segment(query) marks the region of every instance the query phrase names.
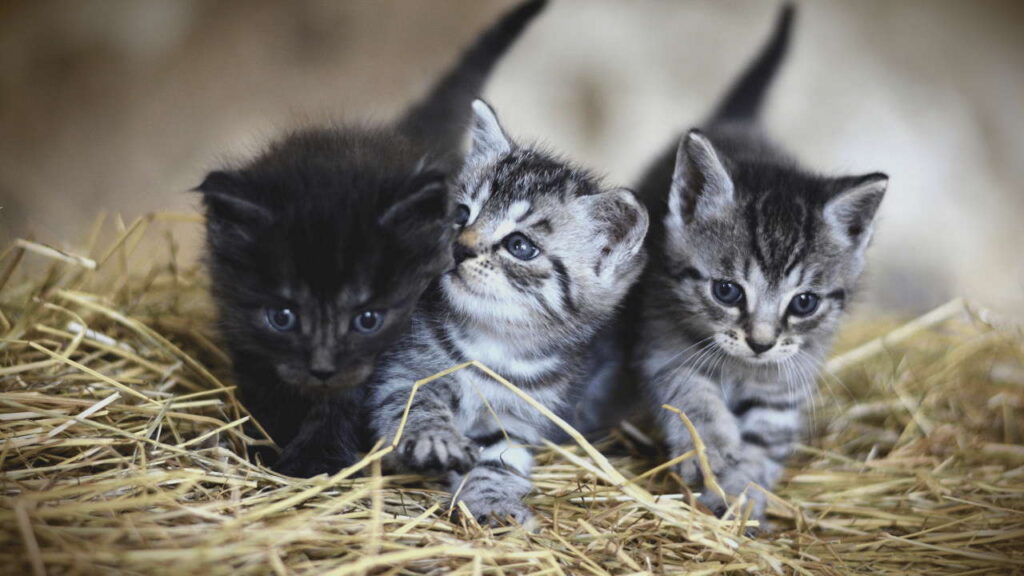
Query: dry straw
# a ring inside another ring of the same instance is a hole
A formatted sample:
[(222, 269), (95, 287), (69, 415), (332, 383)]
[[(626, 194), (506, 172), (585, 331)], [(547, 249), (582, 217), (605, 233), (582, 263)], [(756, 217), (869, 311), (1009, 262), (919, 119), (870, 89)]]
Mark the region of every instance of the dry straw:
[[(691, 495), (654, 453), (652, 440), (630, 426), (594, 447), (548, 412), (574, 442), (540, 447), (531, 503), (539, 519), (532, 532), (517, 526), (495, 530), (452, 520), (445, 495), (436, 485), (411, 476), (381, 476), (379, 460), (391, 447), (384, 445), (350, 470), (307, 480), (287, 479), (246, 460), (245, 445), (266, 440), (247, 436), (243, 426), (250, 418), (234, 396), (228, 362), (213, 331), (205, 278), (194, 263), (180, 263), (173, 233), (195, 235), (197, 217), (156, 213), (129, 224), (97, 225), (83, 249), (72, 252), (21, 239), (0, 255), (0, 541), (0, 571), (22, 574), (106, 573), (243, 574), (643, 574), (647, 573), (886, 574), (1024, 574), (1024, 336), (955, 301), (905, 325), (851, 325), (813, 406), (809, 438), (769, 502), (774, 532), (752, 540), (745, 536), (741, 501), (721, 521), (696, 509)], [(452, 368), (480, 370), (522, 394), (484, 366), (474, 364)], [(704, 458), (699, 449), (675, 459)]]

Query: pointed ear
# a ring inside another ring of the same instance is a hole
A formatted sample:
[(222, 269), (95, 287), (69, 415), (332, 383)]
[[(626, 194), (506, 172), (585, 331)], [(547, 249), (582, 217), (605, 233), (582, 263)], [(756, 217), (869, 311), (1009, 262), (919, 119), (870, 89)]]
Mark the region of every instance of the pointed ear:
[(512, 148), (512, 143), (503, 130), (493, 109), (482, 100), (477, 99), (473, 101), (472, 105), (474, 116), (471, 133), (472, 141), (468, 158), (472, 159), (489, 160), (508, 153)]
[(431, 171), (420, 175), (412, 185), (415, 192), (393, 205), (377, 220), (382, 227), (397, 230), (421, 227), (425, 225), (434, 225), (449, 218), (450, 210), (448, 190), (443, 173)]
[(841, 178), (832, 182), (837, 193), (824, 205), (824, 219), (834, 238), (842, 245), (854, 247), (859, 250), (865, 248), (873, 233), (873, 222), (888, 185), (888, 176), (882, 173), (873, 173), (864, 176)]
[(596, 223), (600, 240), (603, 244), (601, 254), (601, 265), (598, 270), (613, 270), (620, 265), (633, 260), (643, 247), (649, 223), (648, 212), (631, 190), (619, 188), (586, 197), (590, 216)]
[(207, 219), (216, 222), (229, 222), (237, 224), (262, 224), (270, 222), (272, 218), (270, 211), (263, 207), (243, 198), (244, 188), (241, 176), (236, 173), (225, 171), (215, 171), (208, 174), (201, 184), (193, 190), (202, 194), (207, 213)]
[(698, 130), (691, 130), (681, 141), (677, 150), (676, 162), (669, 194), (669, 217), (675, 226), (682, 226), (696, 219), (706, 219), (715, 217), (731, 206), (734, 200), (734, 185), (712, 143)]

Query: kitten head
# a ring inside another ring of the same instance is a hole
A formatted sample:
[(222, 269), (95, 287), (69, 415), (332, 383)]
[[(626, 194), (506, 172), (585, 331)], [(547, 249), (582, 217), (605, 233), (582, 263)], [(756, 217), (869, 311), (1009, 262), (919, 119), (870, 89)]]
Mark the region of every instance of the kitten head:
[(471, 150), (455, 191), (455, 218), (459, 228), (454, 250), (456, 267), (442, 278), (442, 292), (455, 311), (470, 321), (515, 330), (534, 330), (568, 339), (585, 337), (612, 313), (640, 272), (646, 259), (642, 247), (648, 224), (647, 213), (630, 190), (603, 188), (592, 174), (531, 148), (519, 146), (506, 135), (492, 109), (476, 100)]
[(702, 134), (692, 130), (679, 145), (665, 222), (664, 268), (670, 293), (680, 302), (678, 317), (692, 337), (710, 340), (733, 358), (750, 365), (778, 364), (802, 351), (817, 357), (824, 353), (849, 295), (854, 290), (864, 264), (864, 254), (872, 234), (874, 217), (886, 190), (888, 178), (880, 173), (844, 178), (827, 178), (806, 174), (787, 162), (731, 162)]
[(316, 130), (292, 134), (240, 169), (212, 172), (198, 188), (206, 206), (208, 255), (214, 294), (220, 306), (223, 334), (237, 361), (256, 362), (275, 372), (282, 382), (308, 392), (342, 389), (358, 385), (370, 374), (376, 355), (398, 338), (417, 300), (430, 281), (451, 266), (450, 244), (452, 235), (447, 183), (444, 172), (434, 167), (398, 136), (385, 131), (351, 130)]

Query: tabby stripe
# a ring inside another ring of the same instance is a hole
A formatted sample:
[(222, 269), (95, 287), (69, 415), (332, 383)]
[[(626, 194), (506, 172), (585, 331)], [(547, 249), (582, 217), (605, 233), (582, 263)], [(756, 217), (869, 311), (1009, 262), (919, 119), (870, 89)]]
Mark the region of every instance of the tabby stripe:
[(784, 276), (788, 276), (797, 265), (805, 259), (807, 251), (807, 247), (811, 242), (811, 236), (813, 233), (813, 219), (807, 217), (807, 212), (806, 207), (801, 204), (796, 204), (801, 207), (802, 233), (796, 240), (796, 245), (800, 247), (792, 251), (791, 258), (784, 271)]
[(540, 230), (546, 234), (550, 234), (553, 230), (552, 226), (549, 220), (545, 218), (538, 221), (530, 225), (529, 228), (531, 230)]
[(744, 431), (741, 436), (741, 438), (744, 442), (766, 449), (770, 448), (772, 445), (766, 438), (759, 433), (751, 431)]
[(758, 213), (755, 205), (751, 204), (746, 212), (746, 224), (749, 231), (751, 250), (757, 262), (766, 275), (769, 273), (769, 269), (766, 257), (762, 250), (762, 245), (757, 241), (760, 235), (758, 229)]
[(430, 328), (435, 338), (438, 342), (444, 352), (457, 364), (459, 364), (465, 361), (461, 352), (451, 338), (449, 338), (445, 328), (438, 322), (430, 322)]
[(761, 448), (767, 457), (779, 464), (784, 465), (787, 459), (786, 456), (777, 457), (773, 452), (772, 448), (778, 447), (778, 444), (771, 444), (759, 434), (752, 432), (745, 432), (741, 435), (741, 439), (746, 443)]
[(737, 417), (742, 417), (755, 408), (766, 408), (781, 411), (792, 410), (799, 406), (799, 402), (791, 400), (773, 399), (758, 397), (749, 397), (744, 399), (730, 411)]
[(672, 274), (673, 278), (679, 281), (686, 280), (690, 280), (701, 281), (707, 279), (696, 267), (688, 266)]
[(411, 390), (399, 389), (388, 394), (376, 404), (375, 409), (379, 411), (387, 407), (401, 406), (404, 408), (409, 396)]
[(571, 283), (566, 267), (561, 259), (554, 257), (550, 257), (553, 266), (560, 286), (564, 305), (573, 313), (577, 313), (578, 310), (572, 298), (570, 289)]
[(502, 462), (494, 460), (484, 460), (476, 463), (474, 467), (481, 467), (486, 468), (505, 474), (513, 473), (509, 466), (508, 466)]
[(507, 434), (499, 430), (492, 433), (480, 436), (472, 436), (469, 438), (480, 446), (484, 448), (491, 446), (507, 439), (511, 442), (526, 445), (527, 442), (513, 434)]

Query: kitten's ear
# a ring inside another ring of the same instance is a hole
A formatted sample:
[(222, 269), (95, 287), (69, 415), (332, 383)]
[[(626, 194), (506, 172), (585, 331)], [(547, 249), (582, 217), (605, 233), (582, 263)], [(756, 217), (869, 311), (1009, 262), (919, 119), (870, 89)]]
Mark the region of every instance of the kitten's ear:
[(696, 219), (704, 219), (716, 217), (732, 205), (734, 198), (734, 185), (712, 143), (698, 130), (691, 130), (680, 142), (676, 156), (676, 162), (669, 195), (669, 225), (676, 227), (680, 227)]
[(874, 173), (862, 176), (842, 178), (832, 181), (837, 193), (824, 205), (824, 220), (832, 232), (834, 238), (842, 245), (863, 249), (870, 240), (873, 232), (873, 222), (888, 185), (888, 175), (881, 173)]
[(503, 130), (493, 109), (481, 99), (473, 100), (472, 106), (474, 114), (473, 123), (471, 131), (472, 142), (468, 158), (475, 160), (492, 160), (511, 151), (512, 147), (511, 141)]
[(597, 223), (600, 241), (604, 243), (601, 252), (602, 262), (610, 262), (610, 266), (601, 265), (601, 269), (614, 269), (623, 263), (634, 259), (641, 250), (647, 233), (649, 221), (648, 212), (631, 190), (620, 188), (585, 197), (589, 204), (590, 217)]
[(251, 224), (255, 225), (268, 223), (273, 219), (270, 211), (242, 197), (244, 187), (240, 174), (226, 171), (215, 171), (208, 174), (200, 185), (192, 190), (202, 194), (208, 220), (220, 222), (228, 222), (236, 224)]
[(448, 189), (443, 174), (431, 172), (420, 177), (414, 187), (416, 191), (407, 197), (393, 205), (377, 220), (382, 227), (399, 231), (415, 228), (419, 228), (425, 225), (434, 225), (449, 218), (450, 212)]

